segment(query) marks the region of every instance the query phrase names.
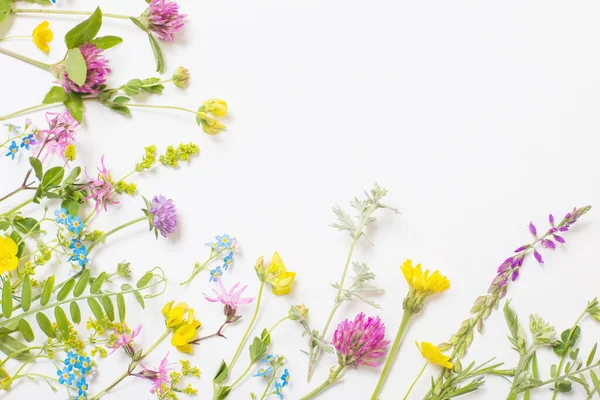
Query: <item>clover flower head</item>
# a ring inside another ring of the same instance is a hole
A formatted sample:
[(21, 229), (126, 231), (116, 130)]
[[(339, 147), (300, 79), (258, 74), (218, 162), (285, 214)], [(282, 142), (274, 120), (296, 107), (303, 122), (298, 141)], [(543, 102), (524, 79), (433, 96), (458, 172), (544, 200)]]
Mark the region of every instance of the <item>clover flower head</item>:
[(386, 355), (389, 341), (385, 340), (385, 326), (381, 321), (379, 317), (366, 317), (364, 313), (360, 313), (351, 321), (347, 319), (341, 322), (334, 333), (333, 340), (333, 344), (338, 353), (338, 357), (340, 364), (345, 366), (352, 365), (356, 367), (359, 365), (365, 365), (375, 367), (379, 366), (382, 360)]
[(151, 214), (150, 221), (153, 227), (160, 232), (163, 237), (166, 237), (175, 230), (177, 223), (177, 214), (173, 200), (165, 198), (162, 194), (154, 197), (150, 205), (149, 213)]
[(86, 43), (78, 47), (85, 61), (87, 68), (87, 74), (85, 83), (81, 86), (78, 85), (68, 77), (66, 70), (62, 71), (62, 86), (65, 92), (71, 92), (96, 95), (100, 91), (100, 86), (104, 84), (111, 71), (107, 66), (108, 60), (102, 55), (103, 49), (89, 43)]
[(245, 304), (249, 304), (255, 299), (251, 297), (241, 297), (242, 293), (248, 287), (246, 285), (238, 289), (240, 285), (239, 282), (233, 285), (229, 291), (224, 286), (221, 279), (217, 279), (216, 282), (217, 289), (212, 289), (216, 296), (212, 298), (206, 295), (204, 296), (206, 300), (213, 303), (218, 302), (222, 303), (223, 305), (227, 305), (235, 309), (240, 305)]
[(110, 197), (114, 191), (113, 183), (111, 179), (110, 172), (106, 167), (104, 161), (104, 154), (101, 158), (101, 168), (98, 168), (98, 174), (97, 178), (90, 177), (86, 172), (89, 182), (86, 186), (90, 193), (84, 200), (94, 199), (96, 203), (95, 209), (98, 213), (103, 207), (106, 212), (107, 210), (107, 204), (117, 204), (119, 203)]
[(179, 6), (175, 1), (165, 0), (151, 0), (148, 8), (142, 16), (142, 20), (150, 31), (154, 33), (160, 40), (172, 42), (176, 33), (184, 26), (184, 20), (187, 15), (179, 13)]

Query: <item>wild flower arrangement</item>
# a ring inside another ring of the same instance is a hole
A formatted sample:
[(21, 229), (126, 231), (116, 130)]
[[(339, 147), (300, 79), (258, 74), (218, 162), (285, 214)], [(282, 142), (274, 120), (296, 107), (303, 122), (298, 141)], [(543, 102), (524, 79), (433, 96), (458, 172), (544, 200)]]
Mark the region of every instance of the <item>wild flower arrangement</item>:
[[(106, 231), (93, 229), (94, 221), (119, 203), (120, 196), (137, 196), (133, 175), (163, 166), (175, 169), (199, 153), (199, 145), (182, 143), (160, 151), (152, 144), (140, 150), (140, 159), (132, 164), (132, 171), (121, 177), (111, 175), (110, 156), (100, 158), (95, 173), (77, 164), (76, 139), (84, 123), (84, 105), (91, 100), (130, 117), (132, 107), (166, 108), (194, 114), (198, 125), (210, 136), (225, 130), (218, 118), (229, 114), (225, 100), (207, 99), (196, 111), (176, 106), (157, 106), (131, 102), (138, 94), (161, 94), (169, 83), (183, 90), (189, 83), (190, 72), (181, 66), (168, 78), (133, 79), (112, 88), (106, 84), (111, 71), (106, 51), (122, 42), (119, 36), (97, 37), (103, 18), (127, 19), (147, 35), (156, 61), (157, 73), (166, 71), (159, 41), (170, 42), (187, 21), (174, 0), (147, 0), (147, 7), (137, 16), (52, 8), (18, 8), (14, 0), (0, 0), (0, 20), (25, 13), (82, 15), (86, 18), (65, 35), (66, 55), (55, 64), (45, 64), (0, 47), (0, 54), (15, 58), (50, 72), (56, 81), (40, 104), (1, 116), (4, 121), (40, 109), (61, 106), (65, 109), (46, 113), (45, 127), (29, 119), (6, 124), (7, 138), (0, 144), (6, 164), (20, 157), (29, 157), (21, 185), (0, 197), (0, 376), (0, 390), (8, 391), (24, 379), (45, 381), (52, 389), (65, 391), (69, 399), (96, 399), (111, 394), (124, 380), (137, 379), (147, 383), (147, 390), (159, 399), (176, 399), (183, 395), (197, 395), (193, 383), (201, 373), (187, 358), (172, 363), (177, 353), (191, 354), (202, 341), (223, 337), (228, 325), (245, 325), (242, 337), (229, 359), (214, 363), (212, 400), (222, 400), (242, 391), (242, 383), (250, 376), (265, 382), (262, 393), (249, 393), (250, 399), (301, 398), (289, 395), (292, 372), (287, 368), (285, 355), (274, 352), (273, 334), (288, 320), (296, 322), (307, 339), (308, 381), (312, 378), (317, 364), (325, 360), (334, 365), (327, 376), (303, 400), (316, 398), (354, 369), (382, 367), (378, 382), (373, 384), (372, 400), (399, 395), (383, 391), (408, 327), (428, 302), (428, 297), (450, 289), (450, 280), (437, 270), (432, 272), (409, 259), (399, 266), (408, 286), (396, 337), (387, 335), (384, 320), (361, 313), (350, 319), (339, 315), (343, 304), (358, 300), (376, 309), (380, 307), (369, 296), (383, 291), (374, 285), (375, 274), (365, 263), (355, 260), (354, 251), (357, 242), (368, 239), (364, 231), (386, 210), (397, 215), (398, 211), (382, 202), (388, 192), (378, 185), (350, 203), (355, 216), (340, 207), (332, 208), (337, 219), (333, 227), (350, 235), (349, 249), (339, 282), (332, 284), (335, 294), (331, 310), (320, 331), (312, 328), (306, 305), (293, 305), (271, 325), (255, 330), (264, 302), (282, 296), (291, 293), (297, 273), (289, 271), (277, 251), (268, 260), (260, 256), (254, 266), (259, 286), (257, 294), (246, 295), (248, 286), (229, 278), (240, 242), (226, 233), (207, 243), (207, 258), (195, 264), (182, 286), (199, 284), (195, 278), (204, 274), (206, 306), (217, 305), (223, 309), (223, 321), (216, 332), (201, 337), (196, 308), (182, 302), (168, 301), (161, 309), (165, 327), (152, 345), (142, 347), (138, 342), (150, 332), (141, 325), (127, 325), (127, 310), (135, 301), (144, 309), (147, 301), (164, 294), (168, 277), (163, 268), (155, 266), (132, 283), (133, 270), (127, 261), (110, 271), (101, 271), (95, 261), (96, 250), (109, 244), (106, 239), (131, 226), (145, 221), (156, 239), (167, 238), (178, 228), (176, 202), (161, 194), (140, 198), (141, 212), (132, 220)], [(556, 329), (537, 314), (529, 317), (528, 335), (506, 296), (509, 286), (517, 280), (530, 254), (540, 264), (544, 262), (541, 251), (565, 244), (563, 236), (591, 207), (575, 208), (559, 220), (549, 215), (549, 228), (541, 235), (533, 223), (528, 224), (532, 239), (500, 264), (486, 294), (477, 298), (467, 318), (447, 342), (436, 345), (425, 341), (416, 344), (426, 361), (403, 399), (407, 399), (430, 363), (440, 368), (423, 399), (448, 399), (478, 391), (487, 375), (502, 375), (508, 382), (507, 399), (529, 398), (533, 390), (551, 389), (553, 399), (580, 384), (589, 399), (600, 394), (600, 361), (596, 356), (596, 345), (582, 358), (577, 342), (581, 334), (580, 321), (588, 316), (600, 322), (600, 305), (596, 299), (589, 301), (573, 325), (557, 336)], [(463, 366), (467, 350), (491, 313), (502, 304), (511, 344), (520, 357), (516, 366), (507, 368), (491, 359), (479, 364), (471, 362)], [(102, 360), (119, 350), (130, 360), (110, 386), (95, 388), (92, 379)], [(54, 35), (47, 20), (35, 27), (31, 35), (5, 37), (0, 40), (30, 39), (42, 52), (49, 52)], [(543, 379), (536, 354), (541, 347), (552, 347), (558, 359)], [(162, 354), (159, 363), (148, 364), (149, 357), (168, 338), (174, 353)], [(55, 367), (56, 373), (48, 375), (34, 368), (45, 359)], [(248, 323), (241, 319), (242, 310), (254, 309)], [(27, 0), (45, 6), (53, 4), (53, 0)], [(240, 374), (233, 371), (238, 362), (246, 366)]]

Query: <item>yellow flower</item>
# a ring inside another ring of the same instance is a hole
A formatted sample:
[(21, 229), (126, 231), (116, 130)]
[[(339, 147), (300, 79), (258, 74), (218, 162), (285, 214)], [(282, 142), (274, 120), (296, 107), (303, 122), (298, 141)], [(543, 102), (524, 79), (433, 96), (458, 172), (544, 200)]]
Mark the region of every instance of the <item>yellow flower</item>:
[(264, 280), (271, 285), (273, 294), (278, 295), (285, 295), (290, 293), (292, 284), (295, 278), (295, 272), (288, 272), (278, 252), (275, 252), (266, 270), (265, 276)]
[(450, 282), (446, 277), (440, 274), (437, 270), (431, 275), (429, 270), (422, 271), (420, 263), (413, 267), (412, 260), (407, 259), (401, 267), (402, 272), (410, 288), (409, 293), (404, 301), (404, 309), (408, 310), (414, 313), (419, 312), (423, 306), (423, 302), (426, 297), (438, 292), (442, 292), (449, 288)]
[(76, 159), (77, 155), (76, 149), (74, 145), (71, 142), (65, 149), (64, 156), (67, 161), (73, 161)]
[(53, 38), (53, 32), (49, 27), (50, 25), (48, 21), (44, 21), (34, 28), (32, 35), (32, 40), (35, 45), (42, 51), (46, 53), (50, 51), (50, 47), (49, 47), (48, 43), (52, 42)]
[(18, 252), (18, 246), (12, 238), (8, 237), (0, 237), (0, 274), (3, 274), (4, 272), (11, 271), (17, 268), (18, 263), (19, 259), (16, 256)]
[(173, 328), (179, 325), (183, 322), (185, 313), (189, 308), (186, 303), (179, 303), (173, 308), (174, 301), (172, 301), (163, 306), (162, 313), (165, 318), (165, 321), (167, 328)]
[(423, 357), (430, 362), (436, 364), (445, 368), (451, 368), (454, 366), (450, 361), (450, 357), (445, 355), (440, 351), (438, 347), (428, 342), (422, 342), (420, 346), (417, 341), (416, 344), (420, 351)]
[(186, 323), (178, 327), (173, 334), (171, 341), (171, 344), (176, 347), (176, 349), (183, 353), (190, 354), (192, 351), (192, 345), (190, 344), (195, 338), (197, 334), (197, 331), (201, 324), (198, 320), (194, 319), (194, 310), (189, 308), (188, 313), (188, 319)]
[(217, 116), (223, 116), (227, 115), (228, 111), (228, 107), (225, 101), (220, 99), (209, 99), (203, 103), (204, 107), (204, 111), (211, 113)]
[(209, 116), (204, 112), (198, 112), (197, 117), (202, 125), (204, 132), (210, 135), (215, 135), (219, 133), (226, 128), (226, 127), (219, 122), (215, 119)]

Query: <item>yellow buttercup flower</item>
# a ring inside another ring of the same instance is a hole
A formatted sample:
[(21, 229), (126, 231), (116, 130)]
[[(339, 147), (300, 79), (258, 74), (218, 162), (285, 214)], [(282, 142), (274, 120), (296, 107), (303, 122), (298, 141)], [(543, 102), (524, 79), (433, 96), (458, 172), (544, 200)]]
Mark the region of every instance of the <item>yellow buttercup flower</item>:
[(179, 303), (173, 308), (174, 301), (171, 301), (164, 306), (162, 312), (163, 316), (165, 317), (165, 321), (167, 328), (172, 328), (176, 327), (181, 324), (184, 320), (184, 316), (186, 312), (189, 308), (186, 303)]
[(420, 351), (423, 357), (430, 362), (438, 365), (448, 369), (453, 367), (453, 365), (450, 361), (450, 357), (445, 355), (440, 351), (438, 347), (428, 342), (422, 342), (420, 346), (417, 341), (416, 344)]
[(450, 281), (444, 276), (440, 274), (437, 270), (431, 274), (429, 270), (422, 271), (420, 263), (413, 267), (412, 260), (407, 259), (401, 267), (402, 272), (410, 288), (409, 293), (404, 301), (404, 308), (414, 313), (418, 312), (422, 309), (425, 298), (435, 293), (442, 292), (448, 289), (450, 285)]
[(204, 107), (204, 111), (211, 113), (217, 116), (225, 116), (228, 112), (228, 108), (227, 104), (224, 100), (218, 99), (209, 99), (203, 103)]
[(48, 43), (52, 42), (53, 38), (53, 32), (49, 27), (50, 25), (48, 21), (44, 21), (34, 28), (32, 35), (32, 40), (35, 45), (42, 51), (46, 53), (50, 51), (50, 47), (49, 47)]
[(191, 343), (196, 337), (198, 328), (202, 325), (200, 322), (194, 318), (194, 310), (189, 308), (187, 322), (177, 328), (174, 332), (171, 340), (171, 344), (176, 347), (176, 349), (183, 353), (190, 354), (192, 351), (192, 347)]
[(11, 271), (16, 269), (19, 261), (18, 257), (16, 256), (18, 252), (18, 247), (16, 243), (12, 238), (8, 237), (0, 237), (0, 274), (3, 274), (5, 272)]

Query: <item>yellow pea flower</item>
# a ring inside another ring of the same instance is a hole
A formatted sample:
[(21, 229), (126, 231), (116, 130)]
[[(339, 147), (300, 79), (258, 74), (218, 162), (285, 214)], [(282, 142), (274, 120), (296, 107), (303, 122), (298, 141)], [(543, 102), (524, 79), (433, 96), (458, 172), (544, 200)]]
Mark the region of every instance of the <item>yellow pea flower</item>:
[(266, 270), (265, 277), (265, 281), (271, 285), (273, 294), (278, 295), (285, 295), (290, 293), (292, 284), (296, 276), (295, 272), (287, 271), (285, 266), (278, 252), (275, 252)]
[(214, 118), (210, 117), (204, 112), (197, 112), (197, 116), (200, 121), (202, 125), (204, 132), (210, 135), (215, 135), (219, 133), (226, 128), (226, 127)]
[(420, 351), (423, 357), (430, 362), (438, 365), (448, 369), (453, 367), (453, 365), (450, 361), (450, 357), (445, 355), (440, 351), (438, 347), (428, 342), (422, 342), (420, 346), (417, 341), (416, 344)]
[(164, 306), (162, 312), (163, 316), (165, 317), (165, 321), (167, 328), (173, 328), (179, 325), (183, 322), (185, 313), (189, 308), (186, 303), (179, 303), (173, 308), (173, 300)]
[(442, 292), (448, 289), (450, 285), (450, 281), (444, 276), (440, 274), (437, 270), (431, 275), (429, 270), (422, 271), (420, 263), (413, 267), (412, 260), (407, 259), (401, 267), (402, 272), (410, 288), (409, 293), (404, 301), (404, 309), (416, 314), (422, 309), (425, 298), (435, 293)]
[(205, 112), (211, 113), (217, 116), (223, 116), (227, 115), (228, 111), (228, 107), (226, 101), (219, 99), (209, 99), (203, 103)]
[(16, 256), (18, 252), (18, 247), (16, 243), (12, 238), (8, 237), (0, 237), (0, 274), (10, 271), (14, 270), (17, 268), (19, 260)]
[(173, 334), (171, 341), (171, 344), (176, 347), (177, 350), (184, 353), (189, 354), (192, 352), (192, 347), (191, 343), (195, 338), (197, 334), (197, 331), (201, 324), (198, 320), (194, 319), (194, 310), (189, 308), (188, 313), (188, 319), (186, 323), (178, 327)]
[(50, 47), (49, 47), (48, 43), (52, 42), (53, 38), (53, 32), (49, 27), (50, 25), (48, 21), (44, 21), (34, 28), (32, 35), (32, 40), (35, 45), (42, 51), (46, 53), (50, 51)]

